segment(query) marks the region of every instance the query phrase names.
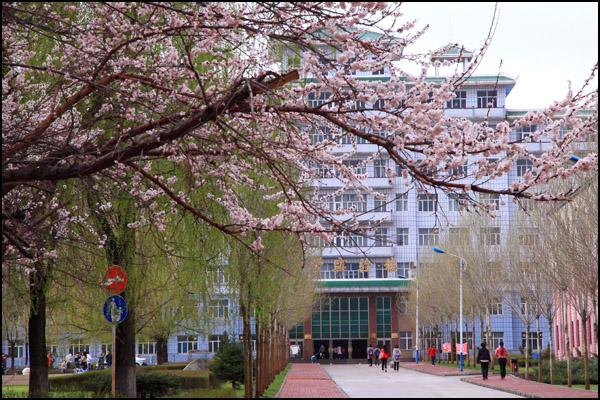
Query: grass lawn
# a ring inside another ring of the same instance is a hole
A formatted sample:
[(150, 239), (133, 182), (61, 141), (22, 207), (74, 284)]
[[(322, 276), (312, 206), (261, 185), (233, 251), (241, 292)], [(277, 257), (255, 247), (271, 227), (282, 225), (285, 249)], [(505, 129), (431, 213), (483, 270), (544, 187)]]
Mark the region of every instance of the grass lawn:
[(2, 385), (2, 391), (3, 393), (6, 391), (22, 392), (27, 393), (29, 389), (28, 385)]
[[(598, 384), (590, 384), (590, 391), (598, 391)], [(584, 389), (585, 391), (585, 385), (583, 384), (579, 385), (572, 385), (573, 388)], [(557, 385), (559, 386), (568, 387), (568, 385)]]
[[(263, 398), (274, 398), (279, 391), (283, 383), (285, 377), (291, 367), (291, 362), (279, 374), (275, 376), (274, 380), (265, 391)], [(236, 398), (244, 398), (245, 394), (245, 388), (242, 383), (239, 388), (240, 389), (235, 389), (236, 394)], [(229, 381), (228, 383), (223, 384), (222, 389), (230, 389), (233, 387)]]

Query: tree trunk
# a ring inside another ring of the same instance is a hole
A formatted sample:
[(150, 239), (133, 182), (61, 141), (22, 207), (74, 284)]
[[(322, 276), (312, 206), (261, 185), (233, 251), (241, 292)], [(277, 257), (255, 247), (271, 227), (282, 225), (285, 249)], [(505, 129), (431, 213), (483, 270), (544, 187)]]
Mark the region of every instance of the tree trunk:
[(550, 384), (552, 385), (554, 384), (553, 363), (554, 359), (553, 350), (554, 352), (553, 343), (553, 320), (554, 320), (552, 312), (552, 305), (548, 305), (547, 314), (546, 314), (548, 321), (549, 345), (548, 343), (549, 351), (549, 368)]
[(244, 363), (244, 374), (245, 396), (247, 398), (252, 398), (253, 394), (252, 373), (252, 360), (251, 337), (251, 333), (249, 315), (249, 308), (245, 305), (241, 295), (240, 296), (240, 305), (243, 324), (243, 341)]
[[(572, 387), (571, 361), (571, 357), (570, 342), (569, 338), (567, 318), (566, 319), (567, 311), (567, 303), (563, 301), (563, 330), (565, 338), (565, 349), (567, 356), (567, 373), (568, 387)], [(564, 292), (563, 296), (566, 294)], [(567, 297), (562, 297), (565, 298)]]
[(30, 314), (28, 328), (29, 332), (30, 358), (29, 397), (38, 397), (43, 398), (48, 397), (48, 365), (46, 349), (46, 294), (47, 272), (46, 267), (36, 262), (36, 269), (30, 276)]
[(525, 351), (525, 378), (528, 379), (529, 377), (529, 341), (530, 325), (528, 322), (526, 325)]
[(127, 289), (120, 294), (128, 303), (128, 312), (126, 318), (118, 324), (116, 331), (115, 363), (112, 368), (115, 368), (116, 379), (115, 383), (116, 395), (131, 398), (137, 398), (136, 378), (135, 349), (135, 311), (133, 305), (129, 301), (127, 294)]
[(165, 338), (161, 336), (156, 338), (157, 352), (157, 365), (161, 365), (167, 362), (168, 362), (168, 338)]
[(583, 337), (584, 353), (583, 355), (585, 380), (585, 389), (590, 390), (589, 355), (589, 350), (587, 340), (587, 321), (589, 317), (586, 311), (581, 314), (581, 320)]
[(256, 353), (256, 395), (255, 393), (256, 398), (262, 397), (263, 392), (261, 378), (262, 380), (262, 360), (263, 362), (262, 351), (263, 347), (262, 340), (262, 336), (259, 325), (258, 318), (255, 318), (256, 346), (257, 344)]
[(540, 320), (540, 315), (536, 315), (537, 333), (537, 337), (538, 359), (538, 382), (542, 382), (542, 351), (541, 340), (540, 335), (541, 337)]

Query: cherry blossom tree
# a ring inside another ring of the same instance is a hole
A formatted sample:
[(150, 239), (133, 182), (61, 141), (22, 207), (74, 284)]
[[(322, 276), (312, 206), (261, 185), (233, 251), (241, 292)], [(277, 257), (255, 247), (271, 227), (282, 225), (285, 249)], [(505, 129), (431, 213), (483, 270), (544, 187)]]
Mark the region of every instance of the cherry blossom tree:
[[(443, 107), (476, 68), (489, 45), (491, 34), (486, 38), (467, 69), (436, 83), (424, 79), (435, 54), (407, 55), (406, 50), (425, 32), (402, 18), (401, 3), (135, 3), (10, 3), (2, 4), (3, 55), (2, 128), (3, 270), (18, 264), (27, 271), (35, 271), (35, 264), (54, 255), (41, 241), (42, 232), (52, 230), (53, 239), (59, 242), (69, 235), (69, 224), (84, 217), (69, 208), (69, 183), (84, 178), (107, 179), (134, 197), (134, 205), (147, 209), (147, 217), (130, 222), (129, 229), (152, 223), (164, 230), (174, 207), (229, 235), (245, 235), (251, 232), (278, 230), (315, 233), (330, 242), (337, 230), (372, 231), (376, 226), (359, 226), (355, 209), (330, 210), (326, 205), (329, 194), (320, 196), (314, 183), (329, 169), (344, 184), (333, 196), (352, 189), (361, 197), (373, 191), (344, 155), (335, 151), (333, 137), (346, 137), (355, 148), (358, 139), (379, 146), (366, 163), (385, 151), (418, 190), (465, 194), (476, 204), (474, 193), (495, 193), (539, 200), (563, 199), (578, 188), (573, 187), (555, 195), (531, 191), (534, 185), (569, 176), (580, 170), (597, 170), (597, 153), (592, 153), (566, 168), (563, 162), (572, 155), (572, 144), (597, 131), (597, 90), (590, 87), (598, 65), (580, 90), (574, 90), (542, 112), (531, 112), (512, 123), (516, 126), (543, 125), (547, 128), (531, 136), (545, 135), (553, 142), (542, 155), (529, 154), (524, 142), (510, 140), (511, 123), (503, 122), (492, 128), (486, 124), (445, 117)], [(249, 188), (278, 203), (277, 212), (267, 216), (254, 216), (237, 197), (236, 187)], [(519, 156), (531, 159), (533, 170), (505, 188), (490, 189), (486, 180), (506, 174)], [(467, 185), (450, 176), (438, 177), (425, 174), (424, 168), (461, 166), (468, 162), (475, 179)], [(355, 72), (383, 69), (389, 70), (389, 81), (356, 79)], [(311, 141), (310, 130), (328, 133), (318, 144)], [(422, 74), (407, 73), (407, 64), (420, 65)], [(266, 176), (275, 184), (267, 186), (260, 184), (259, 176)], [(262, 251), (260, 234), (251, 246)], [(325, 93), (330, 96), (319, 102), (308, 101)], [(365, 35), (366, 29), (380, 32), (376, 35)], [(493, 163), (486, 161), (492, 155), (500, 161)], [(396, 177), (393, 170), (387, 169), (388, 178)], [(581, 110), (593, 110), (582, 117)]]

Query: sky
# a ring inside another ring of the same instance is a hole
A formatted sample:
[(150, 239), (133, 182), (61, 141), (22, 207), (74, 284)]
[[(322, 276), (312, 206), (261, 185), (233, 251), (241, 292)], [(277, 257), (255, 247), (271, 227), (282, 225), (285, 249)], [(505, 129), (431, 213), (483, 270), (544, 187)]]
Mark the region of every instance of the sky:
[[(517, 79), (517, 83), (507, 98), (507, 109), (537, 109), (549, 106), (553, 101), (563, 99), (568, 90), (568, 80), (572, 82), (573, 89), (578, 91), (598, 60), (598, 2), (582, 3), (520, 3), (498, 3), (499, 15), (498, 25), (489, 49), (475, 74), (497, 74), (502, 59), (501, 72)], [(429, 29), (408, 52), (412, 53), (437, 49), (451, 42), (462, 44), (469, 50), (476, 50), (481, 47), (490, 29), (495, 3), (473, 3), (403, 3), (401, 9), (406, 19), (417, 19), (416, 29), (429, 24)], [(598, 89), (597, 76), (591, 88)], [(432, 67), (430, 74), (435, 74)]]

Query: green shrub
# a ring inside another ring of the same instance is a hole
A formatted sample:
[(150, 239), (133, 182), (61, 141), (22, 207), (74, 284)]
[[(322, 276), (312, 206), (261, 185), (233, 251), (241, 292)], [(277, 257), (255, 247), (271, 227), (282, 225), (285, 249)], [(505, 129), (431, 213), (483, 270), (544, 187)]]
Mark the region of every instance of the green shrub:
[(186, 362), (182, 363), (171, 363), (159, 365), (139, 366), (136, 367), (137, 370), (146, 372), (164, 370), (182, 370), (189, 364)]
[[(76, 374), (49, 378), (50, 391), (55, 392), (90, 391), (94, 392), (98, 396), (102, 396), (111, 393), (112, 387), (112, 377), (110, 369), (101, 371), (92, 371), (80, 374)], [(137, 396), (142, 398), (147, 397), (164, 396), (174, 393), (181, 388), (181, 383), (180, 378), (169, 373), (151, 372), (147, 372), (137, 371), (136, 376)]]
[(175, 393), (181, 389), (181, 383), (178, 377), (168, 373), (153, 372), (141, 373), (137, 374), (136, 380), (137, 386), (137, 397), (141, 398), (166, 396)]
[[(567, 373), (567, 362), (566, 361), (555, 361), (553, 364), (554, 383), (564, 385), (568, 384)], [(572, 360), (571, 364), (572, 384), (585, 384), (585, 374), (583, 360)], [(598, 359), (589, 359), (590, 384), (598, 384)], [(550, 383), (549, 366), (549, 362), (542, 362), (542, 381), (546, 383)], [(535, 372), (534, 376), (537, 376), (537, 368), (532, 370)]]
[(172, 370), (164, 371), (166, 373), (177, 376), (180, 380), (182, 389), (187, 390), (197, 389), (201, 388), (206, 389), (218, 387), (217, 381), (213, 374), (208, 371), (195, 370), (183, 371)]
[(240, 382), (244, 382), (244, 368), (243, 345), (239, 342), (235, 342), (225, 331), (224, 338), (218, 351), (210, 365), (210, 371), (213, 372), (217, 379), (224, 382), (231, 381), (234, 390)]
[(171, 397), (174, 398), (235, 398), (236, 394), (235, 390), (231, 388), (220, 388), (218, 389), (197, 389), (185, 392)]

